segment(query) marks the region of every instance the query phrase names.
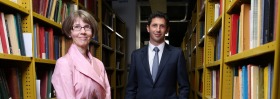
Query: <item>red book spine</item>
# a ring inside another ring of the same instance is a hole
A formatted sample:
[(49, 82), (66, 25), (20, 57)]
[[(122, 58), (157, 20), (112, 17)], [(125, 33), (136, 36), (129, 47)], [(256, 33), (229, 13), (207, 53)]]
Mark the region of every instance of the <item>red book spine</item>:
[(232, 14), (231, 17), (231, 26), (230, 41), (230, 55), (233, 55), (237, 53), (237, 42), (238, 36), (237, 38), (238, 32), (238, 25), (239, 15), (237, 14)]

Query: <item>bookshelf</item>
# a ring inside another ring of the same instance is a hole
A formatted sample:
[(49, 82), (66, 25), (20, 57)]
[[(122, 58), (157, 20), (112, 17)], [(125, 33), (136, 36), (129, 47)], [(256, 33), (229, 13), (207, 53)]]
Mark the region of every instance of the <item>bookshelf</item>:
[[(36, 90), (36, 83), (39, 79), (41, 84), (45, 84), (46, 93), (41, 97), (55, 98), (52, 87), (50, 82), (52, 73), (57, 59), (66, 54), (71, 43), (71, 39), (69, 39), (62, 34), (61, 29), (62, 28), (61, 24), (65, 17), (72, 11), (79, 9), (85, 10), (91, 13), (96, 19), (98, 23), (98, 32), (90, 43), (89, 49), (92, 54), (103, 62), (108, 75), (108, 78), (110, 82), (112, 94), (112, 99), (123, 99), (125, 94), (126, 70), (125, 59), (126, 49), (126, 24), (114, 11), (106, 1), (102, 0), (48, 0), (48, 3), (44, 0), (1, 0), (0, 3), (1, 8), (0, 9), (1, 19), (2, 21), (2, 16), (9, 14), (16, 16), (20, 14), (21, 22), (21, 32), (23, 36), (28, 35), (30, 40), (30, 42), (25, 43), (29, 45), (26, 55), (12, 53), (13, 50), (10, 48), (4, 51), (2, 45), (2, 41), (1, 44), (0, 62), (4, 64), (0, 66), (0, 74), (1, 98), (7, 98), (15, 95), (15, 94), (6, 90), (11, 90), (5, 82), (12, 80), (10, 73), (6, 70), (10, 70), (15, 67), (15, 68), (20, 75), (15, 75), (13, 76), (20, 78), (15, 80), (20, 83), (16, 91), (21, 92), (16, 95), (28, 99), (36, 99), (39, 95), (35, 94), (42, 90)], [(4, 29), (5, 21), (3, 17), (4, 23), (1, 21), (0, 30)], [(7, 41), (6, 47), (12, 46), (7, 44), (11, 41)], [(42, 40), (47, 43), (42, 44)], [(0, 34), (0, 37), (6, 33)], [(39, 34), (43, 31), (44, 34)], [(45, 37), (43, 39), (39, 36)], [(41, 48), (44, 44), (43, 50)], [(20, 31), (17, 28), (16, 31)], [(48, 31), (48, 34), (44, 33)]]
[[(192, 20), (197, 25), (193, 25), (194, 23), (190, 23), (182, 45), (187, 58), (186, 61), (189, 62), (189, 75), (191, 85), (196, 87), (191, 87), (190, 98), (195, 99), (225, 99), (236, 99), (240, 97), (247, 98), (265, 98), (278, 99), (280, 91), (279, 88), (279, 61), (280, 55), (279, 50), (280, 46), (279, 43), (280, 39), (279, 31), (280, 33), (279, 26), (279, 1), (275, 0), (268, 2), (264, 2), (260, 0), (197, 0), (197, 5), (193, 12), (196, 16), (192, 16)], [(196, 42), (192, 42), (193, 35), (196, 35)], [(191, 27), (196, 27), (196, 34), (192, 33), (194, 29)], [(203, 22), (205, 22), (203, 30), (200, 26)], [(195, 44), (196, 54), (193, 54), (194, 50), (193, 44)], [(202, 88), (199, 86), (202, 80)], [(197, 60), (192, 61), (193, 57)], [(203, 50), (205, 51), (199, 51), (199, 49)], [(202, 89), (202, 92), (198, 91)]]
[(205, 46), (206, 40), (208, 40), (207, 36), (205, 36), (205, 25), (207, 20), (204, 18), (208, 17), (206, 15), (206, 11), (208, 10), (207, 6), (205, 2), (207, 2), (204, 0), (197, 0), (196, 3), (196, 5), (192, 12), (192, 14), (191, 23), (189, 24), (190, 28), (188, 29), (187, 34), (191, 34), (186, 36), (191, 42), (186, 41), (187, 43), (191, 45), (192, 46), (189, 46), (188, 50), (191, 49), (191, 54), (189, 55), (188, 56), (191, 62), (189, 72), (192, 73), (188, 76), (190, 76), (191, 85), (195, 87), (192, 87), (191, 89), (191, 93), (190, 98), (195, 99), (200, 99), (202, 98), (205, 91), (205, 87), (204, 89), (205, 84), (204, 77), (206, 69), (204, 68), (205, 66), (205, 59), (204, 61), (205, 53), (205, 48), (207, 48), (211, 45), (207, 46)]

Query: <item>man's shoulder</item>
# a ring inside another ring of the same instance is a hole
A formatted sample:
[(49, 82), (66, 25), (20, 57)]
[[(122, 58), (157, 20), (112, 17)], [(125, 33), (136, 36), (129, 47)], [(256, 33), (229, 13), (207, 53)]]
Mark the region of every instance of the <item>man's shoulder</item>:
[(170, 45), (165, 45), (167, 48), (173, 51), (177, 52), (181, 52), (182, 51), (181, 48)]
[(138, 54), (144, 51), (146, 51), (148, 46), (143, 46), (145, 47), (142, 47), (133, 51), (134, 54)]

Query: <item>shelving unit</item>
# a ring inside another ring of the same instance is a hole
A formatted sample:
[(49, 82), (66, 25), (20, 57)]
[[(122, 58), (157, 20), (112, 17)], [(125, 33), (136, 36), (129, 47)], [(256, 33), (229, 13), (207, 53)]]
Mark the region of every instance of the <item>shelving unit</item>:
[[(246, 97), (253, 97), (257, 96), (260, 98), (264, 98), (264, 96), (270, 97), (272, 99), (276, 99), (280, 98), (279, 81), (279, 69), (280, 47), (279, 43), (280, 39), (279, 19), (279, 1), (275, 0), (270, 1), (272, 10), (265, 10), (270, 15), (268, 19), (264, 17), (260, 17), (261, 21), (274, 20), (266, 24), (270, 28), (262, 27), (254, 28), (257, 31), (264, 28), (267, 34), (261, 34), (261, 37), (257, 36), (248, 35), (254, 25), (259, 25), (260, 23), (253, 24), (251, 23), (245, 23), (250, 21), (255, 22), (253, 16), (247, 19), (238, 19), (239, 24), (233, 22), (237, 22), (232, 16), (237, 15), (243, 18), (247, 16), (242, 14), (252, 14), (253, 9), (261, 9), (260, 6), (252, 7), (253, 5), (249, 0), (197, 0), (197, 5), (193, 12), (196, 16), (192, 16), (192, 21), (196, 23), (190, 23), (185, 37), (181, 47), (185, 50), (185, 55), (189, 68), (189, 76), (191, 85), (196, 87), (191, 87), (190, 98), (193, 99), (235, 99), (242, 94)], [(215, 8), (220, 3), (220, 15), (216, 17)], [(264, 41), (259, 41), (256, 46), (251, 44), (255, 44), (254, 37)], [(196, 45), (196, 54), (192, 53), (194, 47), (190, 46), (194, 44)], [(258, 95), (253, 94), (257, 91), (253, 88), (259, 88), (258, 90), (264, 92), (259, 92)], [(195, 44), (192, 40), (193, 35), (196, 35), (196, 42)], [(205, 27), (202, 29), (200, 27), (205, 20)], [(194, 29), (190, 28), (196, 26), (196, 34), (193, 33)], [(218, 80), (213, 80), (213, 75), (219, 78)], [(250, 70), (257, 67), (259, 71)], [(251, 12), (246, 12), (247, 8), (251, 9)], [(239, 35), (234, 39), (235, 32)], [(247, 90), (241, 89), (240, 86), (245, 87)], [(259, 80), (257, 81), (250, 81), (256, 78)], [(251, 45), (248, 50), (245, 46)], [(264, 4), (257, 1), (260, 0), (255, 0), (259, 4)], [(260, 74), (256, 76), (254, 73), (260, 73)], [(204, 87), (199, 86), (202, 80), (202, 86)], [(267, 73), (263, 71), (267, 68)], [(197, 60), (192, 61), (193, 57)], [(237, 30), (234, 24), (237, 24)], [(242, 45), (244, 47), (239, 47), (238, 45)], [(248, 79), (243, 81), (239, 79)], [(242, 83), (246, 85), (237, 85)], [(201, 5), (205, 3), (205, 7)], [(195, 21), (195, 17), (199, 18)], [(199, 33), (201, 29), (203, 33)], [(233, 42), (237, 39), (237, 43)], [(234, 48), (240, 49), (236, 51)], [(263, 13), (259, 10), (258, 13)], [(205, 51), (200, 51), (201, 48)], [(198, 34), (205, 34), (202, 36)], [(259, 87), (252, 87), (256, 85)], [(244, 77), (244, 71), (246, 75)], [(202, 92), (198, 91), (202, 89)], [(239, 90), (243, 90), (242, 93)], [(254, 33), (259, 33), (257, 32), (251, 32)]]
[[(126, 25), (124, 21), (113, 11), (107, 1), (103, 0), (55, 0), (57, 4), (53, 11), (58, 8), (61, 1), (62, 8), (68, 6), (68, 8), (63, 16), (58, 17), (50, 14), (48, 17), (40, 11), (40, 5), (35, 5), (41, 2), (41, 0), (21, 0), (16, 3), (9, 0), (0, 0), (0, 12), (5, 14), (10, 13), (14, 14), (19, 13), (21, 17), (22, 33), (30, 33), (32, 36), (32, 42), (27, 42), (32, 44), (32, 56), (30, 57), (23, 56), (10, 54), (6, 53), (0, 53), (0, 62), (4, 64), (0, 68), (0, 78), (2, 79), (2, 74), (7, 72), (3, 72), (10, 65), (12, 65), (19, 69), (19, 72), (22, 73), (20, 77), (22, 83), (20, 87), (21, 87), (22, 93), (21, 97), (28, 99), (36, 99), (36, 80), (41, 79), (45, 79), (44, 75), (50, 75), (47, 77), (51, 77), (57, 59), (65, 54), (70, 46), (71, 40), (61, 34), (61, 24), (64, 19), (68, 14), (66, 14), (74, 10), (81, 9), (86, 10), (94, 16), (98, 23), (98, 32), (95, 37), (91, 41), (89, 49), (92, 54), (103, 62), (108, 75), (108, 78), (110, 82), (112, 94), (112, 99), (123, 99), (125, 94), (126, 72), (126, 67), (125, 63), (126, 59)], [(49, 47), (48, 53), (46, 57), (40, 52), (40, 48), (38, 40), (39, 30), (41, 27), (46, 29), (43, 30), (50, 32), (49, 36), (54, 37), (53, 40), (48, 40), (51, 42), (56, 42), (48, 46)], [(50, 85), (49, 84), (50, 88), (51, 98), (55, 98), (54, 94)], [(105, 35), (105, 30), (109, 30), (110, 35)], [(57, 43), (60, 47), (58, 49), (50, 46), (56, 46)], [(84, 2), (92, 3), (95, 6), (89, 5)], [(2, 90), (3, 86), (0, 82), (1, 90)], [(54, 50), (49, 52), (52, 47)], [(112, 17), (108, 17), (109, 13)], [(58, 42), (54, 41), (58, 38)], [(105, 10), (109, 12), (104, 13)], [(58, 13), (56, 12), (49, 12), (52, 13)], [(7, 97), (11, 97), (8, 94)], [(108, 19), (103, 19), (106, 17)], [(110, 22), (107, 20), (110, 19)], [(0, 91), (1, 95), (2, 91)]]
[(204, 27), (205, 23), (205, 15), (206, 5), (205, 5), (203, 0), (197, 0), (196, 3), (196, 5), (192, 13), (191, 23), (188, 24), (188, 28), (184, 39), (182, 44), (185, 55), (187, 66), (189, 66), (188, 71), (190, 84), (191, 88), (190, 93), (190, 99), (201, 99), (203, 96), (203, 92), (204, 92), (203, 88), (204, 84), (203, 78), (204, 72), (204, 59), (203, 59), (205, 47), (204, 44), (206, 39), (205, 38), (205, 31)]

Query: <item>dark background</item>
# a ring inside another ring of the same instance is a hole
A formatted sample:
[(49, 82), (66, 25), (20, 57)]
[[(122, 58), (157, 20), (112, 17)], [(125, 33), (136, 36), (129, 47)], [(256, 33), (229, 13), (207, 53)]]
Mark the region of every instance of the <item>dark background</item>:
[[(166, 40), (169, 40), (169, 44), (178, 47), (180, 47), (184, 36), (187, 30), (187, 25), (189, 21), (191, 18), (192, 11), (194, 7), (196, 4), (196, 0), (167, 0), (166, 6), (167, 14), (169, 18), (170, 22), (170, 27), (169, 36), (166, 37)], [(138, 3), (141, 5), (140, 10), (141, 28), (141, 41), (144, 45), (144, 41), (148, 41), (149, 39), (149, 35), (147, 31), (146, 32), (147, 19), (151, 13), (152, 12), (151, 8), (149, 4), (149, 0), (138, 0)]]

